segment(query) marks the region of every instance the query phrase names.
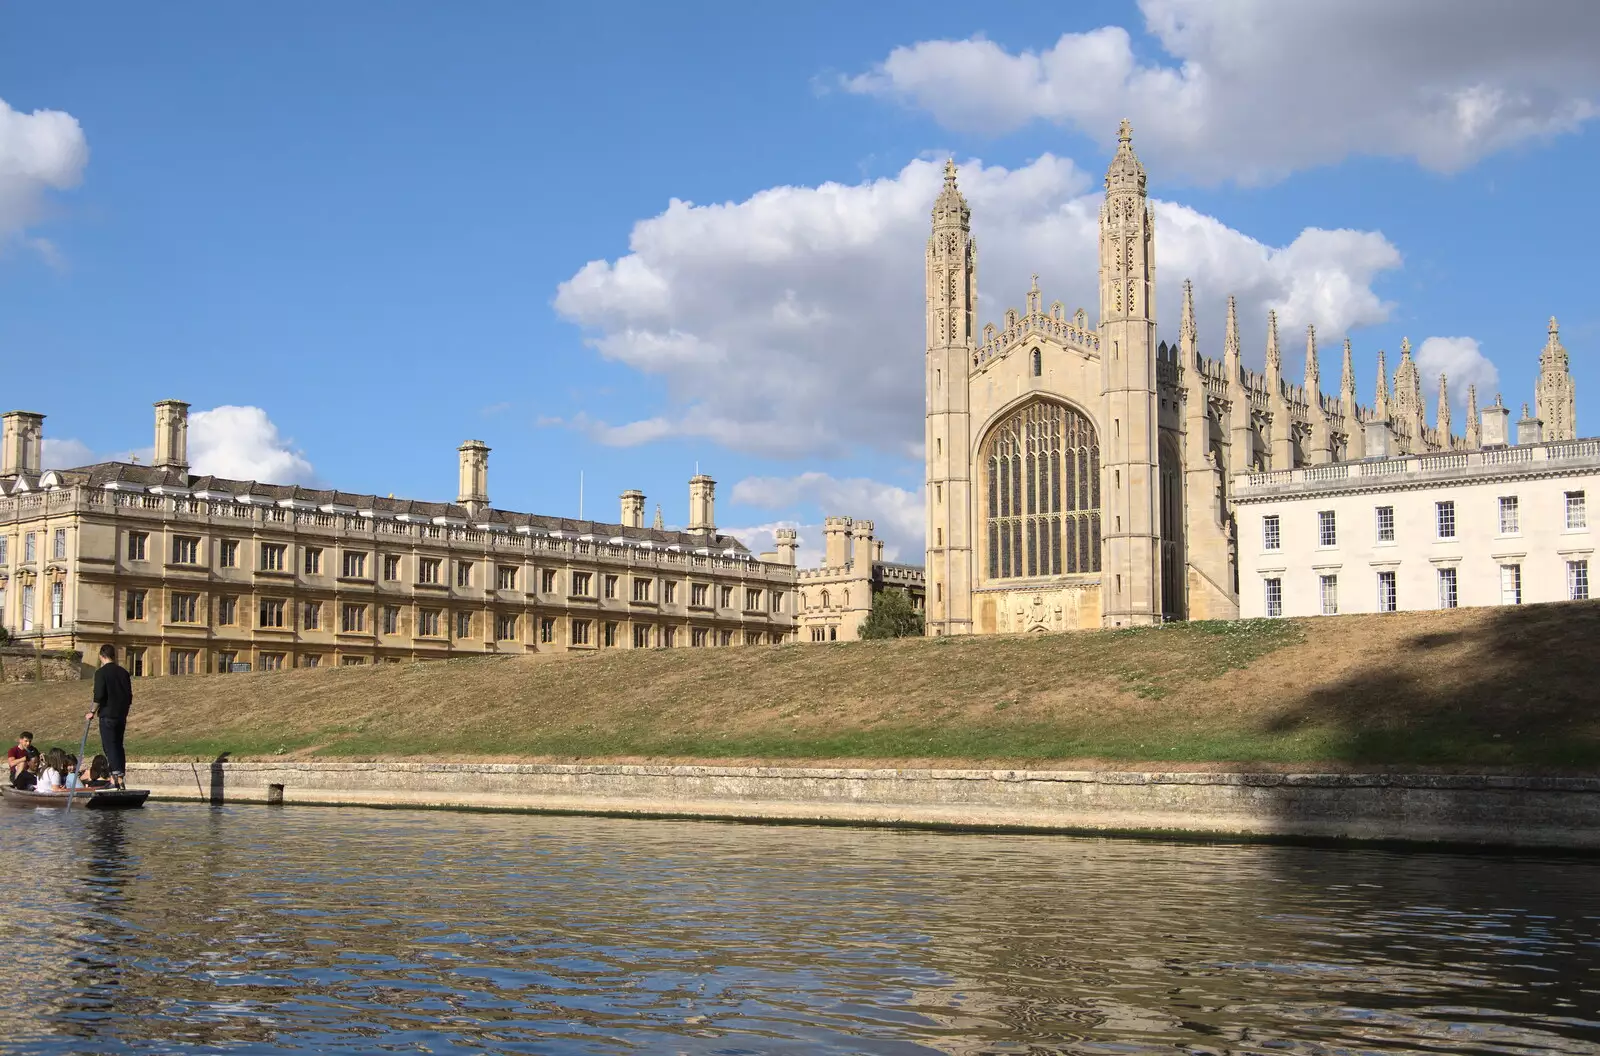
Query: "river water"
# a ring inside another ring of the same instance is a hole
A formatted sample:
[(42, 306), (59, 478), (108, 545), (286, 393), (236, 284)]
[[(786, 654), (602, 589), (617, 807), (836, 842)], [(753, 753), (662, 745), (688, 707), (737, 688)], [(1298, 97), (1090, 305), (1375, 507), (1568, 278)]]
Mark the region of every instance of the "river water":
[(1478, 856), (1370, 850), (353, 809), (154, 804), (126, 815), (0, 810), (7, 941), (0, 963), (0, 1051), (15, 1053), (1083, 1053), (1600, 1053), (1600, 859)]

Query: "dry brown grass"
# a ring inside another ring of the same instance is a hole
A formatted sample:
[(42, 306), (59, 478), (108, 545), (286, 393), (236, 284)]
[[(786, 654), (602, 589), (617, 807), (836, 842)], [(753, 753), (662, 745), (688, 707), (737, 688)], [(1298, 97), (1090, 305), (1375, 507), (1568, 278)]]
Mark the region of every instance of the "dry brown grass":
[[(1587, 771), (1600, 761), (1593, 648), (1600, 625), (1600, 603), (1171, 627), (1159, 629), (1020, 637), (914, 640), (733, 649), (613, 652), (590, 656), (488, 658), (373, 668), (346, 668), (140, 681), (130, 729), (130, 749), (142, 754), (175, 757), (314, 755), (375, 758), (638, 759), (1052, 764), (1105, 761), (1177, 768), (1247, 762), (1259, 765), (1384, 765)], [(76, 743), (89, 686), (75, 683), (0, 686), (0, 715), (49, 743)]]

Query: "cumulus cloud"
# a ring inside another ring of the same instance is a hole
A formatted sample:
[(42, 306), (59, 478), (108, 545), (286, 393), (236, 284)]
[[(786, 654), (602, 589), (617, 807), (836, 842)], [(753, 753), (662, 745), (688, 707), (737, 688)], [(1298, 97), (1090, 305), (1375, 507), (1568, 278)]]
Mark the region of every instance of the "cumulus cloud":
[[(867, 478), (838, 478), (816, 471), (785, 477), (747, 477), (734, 484), (730, 496), (733, 502), (763, 509), (787, 510), (809, 505), (827, 516), (841, 515), (874, 521), (875, 536), (885, 541), (885, 558), (920, 563), (924, 552), (924, 511), (922, 489), (911, 490)], [(799, 527), (802, 564), (817, 564), (821, 557), (822, 525), (782, 522), (747, 530), (760, 544), (760, 549), (770, 549), (773, 544), (772, 530), (778, 527)], [(739, 536), (747, 545), (756, 548), (751, 541)]]
[(258, 407), (226, 405), (190, 414), (189, 423), (189, 453), (192, 472), (238, 479), (287, 484), (309, 484), (313, 479), (313, 468), (300, 451), (294, 449), (291, 441), (284, 439), (264, 410)]
[(1356, 154), (1408, 158), (1437, 171), (1454, 172), (1506, 147), (1574, 131), (1600, 110), (1600, 6), (1589, 0), (1530, 0), (1515, 4), (1425, 0), (1139, 0), (1145, 28), (1165, 55), (1142, 62), (1128, 31), (1119, 25), (1063, 35), (1049, 49), (1012, 52), (987, 39), (931, 40), (896, 48), (874, 68), (843, 81), (848, 91), (892, 98), (928, 112), (949, 128), (1003, 133), (1039, 119), (1074, 128), (1109, 144), (1122, 117), (1132, 118), (1141, 149), (1161, 169), (1200, 181), (1259, 182)]
[[(893, 176), (852, 184), (771, 188), (740, 202), (700, 205), (674, 199), (663, 213), (635, 224), (627, 256), (590, 262), (557, 289), (555, 308), (583, 328), (600, 355), (665, 381), (666, 404), (638, 421), (613, 423), (580, 414), (561, 422), (609, 445), (626, 446), (688, 436), (771, 456), (840, 456), (863, 446), (920, 460), (923, 428), (923, 258), (932, 203), (942, 183), (942, 163), (915, 159)], [(1307, 229), (1286, 246), (1270, 246), (1186, 206), (1157, 201), (1155, 205), (1163, 285), (1157, 308), (1164, 335), (1176, 336), (1181, 278), (1193, 277), (1205, 352), (1220, 356), (1225, 296), (1237, 293), (1249, 358), (1260, 362), (1266, 310), (1275, 307), (1284, 328), (1315, 323), (1325, 340), (1387, 319), (1391, 307), (1372, 288), (1377, 277), (1400, 264), (1399, 251), (1378, 232)], [(1018, 169), (967, 162), (959, 173), (980, 247), (980, 314), (985, 321), (999, 321), (1008, 305), (1022, 305), (1032, 271), (1039, 273), (1044, 296), (1097, 314), (1098, 194), (1094, 180), (1070, 160), (1047, 154)]]
[[(191, 473), (282, 484), (310, 484), (315, 480), (312, 464), (280, 432), (265, 411), (259, 407), (226, 405), (189, 414), (188, 449)], [(154, 447), (137, 448), (101, 453), (77, 438), (55, 438), (46, 436), (41, 454), (42, 468), (70, 468), (111, 461), (151, 463)]]
[(87, 141), (77, 120), (69, 114), (53, 110), (37, 110), (29, 114), (15, 110), (0, 99), (0, 249), (18, 240), (32, 247), (54, 265), (61, 261), (54, 245), (44, 239), (24, 236), (26, 231), (43, 217), (49, 192), (72, 188), (80, 182), (89, 157)]
[(1481, 406), (1491, 402), (1499, 381), (1498, 368), (1482, 353), (1478, 340), (1468, 337), (1435, 337), (1426, 338), (1415, 351), (1415, 358), (1427, 391), (1436, 395), (1440, 373), (1447, 374), (1452, 404), (1465, 407), (1468, 386), (1476, 385)]

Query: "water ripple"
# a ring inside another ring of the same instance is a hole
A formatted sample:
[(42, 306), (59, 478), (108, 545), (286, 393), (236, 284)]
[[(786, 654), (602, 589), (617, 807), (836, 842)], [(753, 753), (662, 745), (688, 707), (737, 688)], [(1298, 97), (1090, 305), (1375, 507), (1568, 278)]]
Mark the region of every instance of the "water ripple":
[(15, 939), (0, 969), (8, 1053), (620, 1053), (1301, 1054), (1371, 1053), (1568, 1054), (1600, 1052), (1600, 916), (1594, 909), (1600, 862), (1579, 858), (1483, 857), (1376, 851), (363, 810), (155, 805), (128, 815), (0, 814), (0, 836), (17, 852), (0, 861)]

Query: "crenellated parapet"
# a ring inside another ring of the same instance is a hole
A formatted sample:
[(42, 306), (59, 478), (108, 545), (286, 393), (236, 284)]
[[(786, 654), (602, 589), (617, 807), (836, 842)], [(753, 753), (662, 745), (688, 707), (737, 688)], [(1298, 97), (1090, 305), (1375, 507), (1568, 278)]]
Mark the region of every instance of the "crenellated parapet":
[(1024, 310), (1008, 309), (1004, 315), (1004, 328), (997, 328), (992, 322), (983, 327), (981, 341), (973, 355), (972, 366), (978, 368), (1036, 337), (1045, 337), (1090, 356), (1099, 356), (1099, 335), (1088, 326), (1086, 310), (1080, 307), (1069, 318), (1061, 301), (1052, 302), (1047, 312), (1041, 306), (1036, 275)]

